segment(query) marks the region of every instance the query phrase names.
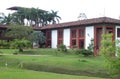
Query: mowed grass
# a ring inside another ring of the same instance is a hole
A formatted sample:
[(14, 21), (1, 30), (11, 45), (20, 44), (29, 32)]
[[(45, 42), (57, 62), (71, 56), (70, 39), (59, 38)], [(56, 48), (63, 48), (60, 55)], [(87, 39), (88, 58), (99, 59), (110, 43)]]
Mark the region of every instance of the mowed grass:
[[(43, 48), (39, 48), (41, 49), (24, 49), (24, 51), (18, 54), (26, 54), (39, 55), (56, 55), (57, 51), (57, 49)], [(17, 50), (19, 49), (0, 49), (0, 51), (4, 54), (12, 54), (19, 51)]]
[(8, 66), (12, 65), (13, 64), (18, 64), (22, 62), (23, 63), (29, 63), (36, 64), (45, 65), (49, 66), (62, 68), (72, 70), (88, 70), (95, 71), (95, 72), (100, 70), (100, 71), (104, 70), (102, 71), (106, 70), (104, 69), (104, 65), (105, 63), (103, 58), (101, 57), (87, 57), (71, 56), (59, 56), (61, 57), (47, 55), (35, 56), (27, 56), (15, 55), (12, 55), (8, 56), (2, 56), (1, 55), (0, 60), (2, 60), (2, 64), (1, 65), (3, 64), (3, 66), (5, 62), (8, 62)]
[[(28, 49), (30, 50), (25, 50), (22, 54), (21, 56), (21, 54), (15, 55), (10, 55), (0, 56), (0, 65), (1, 67), (5, 67), (5, 66), (7, 62), (7, 67), (12, 68), (21, 68), (21, 64), (23, 64), (23, 67), (26, 69), (34, 70), (41, 71), (41, 70), (44, 71), (48, 71), (52, 72), (56, 72), (56, 70), (54, 71), (54, 69), (58, 69), (57, 70), (58, 73), (59, 69), (62, 69), (65, 70), (65, 73), (68, 72), (67, 74), (71, 73), (73, 71), (75, 71), (76, 73), (80, 73), (78, 75), (82, 74), (83, 75), (99, 77), (107, 77), (108, 75), (105, 67), (103, 66), (105, 66), (105, 62), (103, 57), (101, 56), (96, 57), (90, 56), (91, 57), (86, 57), (75, 55), (73, 50), (68, 50), (69, 54), (65, 54), (58, 52), (60, 53), (56, 53), (57, 50), (55, 49)], [(8, 54), (17, 51), (13, 49), (7, 50), (9, 49), (2, 49), (2, 51), (4, 54)], [(28, 64), (27, 65), (27, 66), (24, 65)], [(50, 70), (53, 69), (52, 71)], [(63, 70), (60, 70), (60, 72), (61, 71)], [(71, 74), (74, 74), (74, 72), (73, 73)], [(27, 67), (31, 67), (29, 68)], [(84, 77), (83, 79), (85, 79)], [(23, 55), (24, 54), (26, 55)], [(81, 72), (82, 70), (82, 73)], [(32, 69), (31, 68), (32, 67)]]
[(80, 76), (68, 75), (60, 74), (52, 73), (44, 72), (40, 72), (28, 70), (15, 69), (1, 68), (0, 73), (0, 79), (107, 79), (105, 78), (94, 77)]
[(17, 51), (19, 50), (15, 49), (0, 49), (0, 53), (1, 52), (4, 54), (12, 54)]

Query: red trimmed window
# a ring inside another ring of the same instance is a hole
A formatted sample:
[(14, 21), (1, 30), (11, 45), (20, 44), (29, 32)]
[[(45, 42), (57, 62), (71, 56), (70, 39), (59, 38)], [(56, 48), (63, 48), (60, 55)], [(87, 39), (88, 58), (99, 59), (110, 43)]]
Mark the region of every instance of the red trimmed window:
[(77, 36), (77, 29), (73, 29), (72, 28), (71, 33), (72, 38), (76, 38)]
[(120, 28), (117, 28), (117, 37), (120, 37)]
[(71, 48), (75, 48), (77, 45), (77, 29), (71, 29)]
[(77, 48), (75, 47), (83, 49), (84, 47), (84, 40), (85, 32), (84, 28), (73, 28), (75, 29), (71, 29), (71, 47), (74, 48), (74, 47)]
[(46, 34), (46, 47), (49, 47), (50, 49), (51, 45), (51, 31), (47, 31)]
[(61, 44), (63, 44), (63, 30), (59, 29), (61, 30), (58, 30), (58, 45)]
[(78, 29), (79, 36), (78, 39), (79, 40), (78, 47), (82, 49), (84, 48), (84, 41), (85, 33), (85, 29), (83, 28), (82, 28)]

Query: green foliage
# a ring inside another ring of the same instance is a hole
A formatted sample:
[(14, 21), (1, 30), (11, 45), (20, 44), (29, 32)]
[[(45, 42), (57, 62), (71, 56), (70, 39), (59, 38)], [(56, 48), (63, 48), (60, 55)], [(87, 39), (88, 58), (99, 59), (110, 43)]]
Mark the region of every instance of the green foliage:
[(89, 51), (94, 52), (94, 39), (91, 39), (91, 43), (89, 44), (88, 49)]
[(20, 39), (16, 39), (11, 42), (11, 46), (9, 47), (19, 49), (19, 52), (23, 52), (23, 48), (26, 48), (31, 47), (31, 42), (27, 40), (23, 39), (19, 40)]
[[(30, 37), (29, 39), (33, 42), (37, 43), (39, 46), (40, 47), (41, 47), (45, 44), (46, 40), (46, 38), (43, 32), (39, 31), (34, 31)], [(32, 38), (31, 39), (31, 37), (32, 37)]]
[[(58, 16), (58, 11), (52, 11), (54, 10), (50, 11), (47, 11), (36, 8), (24, 8), (22, 7), (20, 8), (16, 11), (11, 14), (10, 14), (7, 16), (4, 15), (4, 13), (1, 13), (0, 16), (0, 23), (5, 24), (18, 24), (23, 25), (24, 23), (24, 19), (27, 19), (29, 22), (31, 27), (32, 26), (40, 26), (38, 25), (44, 26), (48, 24), (55, 24), (60, 22), (58, 21), (62, 19), (60, 18), (62, 17)], [(34, 23), (36, 24), (32, 24), (32, 21), (36, 22)], [(27, 25), (28, 27), (28, 24), (24, 24)]]
[(20, 25), (10, 25), (7, 29), (5, 36), (10, 37), (17, 39), (24, 39), (22, 38), (27, 39), (29, 40), (29, 38), (33, 32), (33, 29), (31, 27), (27, 27)]
[(60, 44), (59, 46), (58, 44), (58, 51), (65, 53), (67, 53), (67, 49), (65, 45), (64, 44)]
[(0, 48), (9, 48), (10, 45), (8, 41), (6, 40), (0, 40)]
[[(101, 54), (105, 57), (107, 65), (106, 63), (106, 67), (108, 68), (109, 72), (110, 73), (112, 77), (117, 77), (120, 73), (120, 45), (119, 44), (120, 42), (113, 42), (112, 39), (112, 34), (107, 34), (105, 35), (106, 34), (102, 35), (103, 38), (101, 46), (101, 51), (100, 49)], [(116, 52), (118, 56), (117, 57), (115, 56)]]
[(80, 55), (80, 54), (84, 56), (88, 56), (93, 55), (93, 52), (91, 50), (83, 49), (76, 49), (75, 53), (78, 55)]
[(4, 13), (0, 13), (0, 23), (6, 25), (13, 23), (13, 19), (12, 21), (13, 18), (11, 14), (7, 14), (9, 15), (7, 17)]

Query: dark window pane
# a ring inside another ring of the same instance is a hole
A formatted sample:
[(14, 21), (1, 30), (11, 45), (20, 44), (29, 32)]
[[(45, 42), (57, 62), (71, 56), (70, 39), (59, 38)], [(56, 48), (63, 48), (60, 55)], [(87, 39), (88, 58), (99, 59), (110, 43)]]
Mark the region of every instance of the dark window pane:
[(120, 37), (120, 28), (117, 28), (117, 37)]
[(63, 40), (58, 40), (58, 45), (63, 44)]
[(84, 49), (84, 40), (79, 40), (79, 48)]
[(72, 38), (76, 38), (77, 37), (76, 33), (77, 31), (76, 30), (72, 30), (71, 32)]
[(47, 34), (47, 39), (51, 39), (51, 31), (48, 31)]
[(63, 38), (63, 30), (58, 30), (58, 38)]
[(72, 40), (72, 46), (76, 46), (76, 40)]
[(47, 43), (47, 47), (49, 47), (50, 49), (51, 45), (51, 40), (48, 40)]
[(82, 30), (79, 30), (79, 37), (84, 37), (84, 29), (80, 29)]

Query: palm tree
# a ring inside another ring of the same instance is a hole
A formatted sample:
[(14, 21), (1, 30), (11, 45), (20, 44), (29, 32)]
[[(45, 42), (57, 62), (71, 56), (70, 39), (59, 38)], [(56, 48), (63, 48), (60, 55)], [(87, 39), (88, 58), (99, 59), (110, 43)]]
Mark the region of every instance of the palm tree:
[(9, 13), (7, 17), (4, 13), (0, 13), (1, 17), (0, 15), (0, 23), (6, 25), (13, 23), (13, 16), (10, 14)]
[[(14, 22), (12, 23), (23, 25), (24, 23), (24, 19), (27, 19), (27, 22), (29, 22), (31, 27), (33, 25), (32, 22), (34, 22), (34, 27), (35, 26), (40, 26), (38, 25), (45, 26), (48, 24), (54, 24), (59, 23), (59, 20), (61, 20), (61, 17), (57, 15), (59, 13), (56, 11), (51, 10), (51, 12), (43, 10), (36, 8), (38, 9), (32, 8), (21, 8), (23, 7), (20, 8), (15, 12), (12, 14), (12, 19), (10, 14), (8, 17), (11, 18), (7, 20), (12, 21)], [(11, 19), (13, 20), (10, 20)]]
[(57, 15), (58, 13), (58, 11), (55, 11), (51, 10), (50, 16), (52, 19), (52, 24), (56, 24), (58, 21), (58, 24), (60, 19), (61, 21), (61, 17)]

